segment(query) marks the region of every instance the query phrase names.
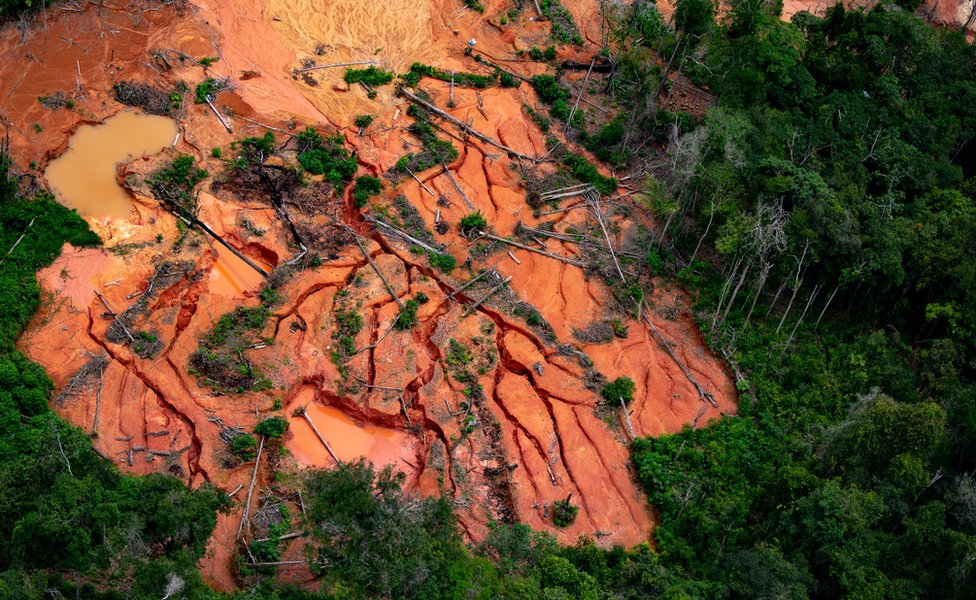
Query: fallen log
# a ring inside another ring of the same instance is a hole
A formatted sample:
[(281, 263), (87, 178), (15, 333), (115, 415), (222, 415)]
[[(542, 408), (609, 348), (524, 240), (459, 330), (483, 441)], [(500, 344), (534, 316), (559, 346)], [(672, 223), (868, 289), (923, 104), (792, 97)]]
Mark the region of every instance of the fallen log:
[(296, 70), (298, 73), (302, 73), (310, 71), (326, 69), (330, 68), (367, 65), (377, 65), (376, 61), (360, 61), (358, 62), (336, 63), (324, 65), (301, 68)]
[(580, 268), (586, 266), (582, 262), (563, 256), (539, 249), (488, 233), (485, 233), (481, 236), (492, 240), (507, 244), (521, 249), (540, 254), (547, 257), (555, 259)]
[(445, 166), (444, 171), (465, 202), (471, 210), (476, 210), (475, 206), (471, 202), (467, 195), (461, 187), (448, 167)]
[(205, 100), (207, 104), (224, 127), (228, 133), (233, 133), (232, 127), (219, 112), (212, 102), (208, 96)]
[(358, 237), (350, 228), (349, 231), (353, 233), (355, 242), (360, 251), (383, 282), (389, 293), (402, 311), (404, 305), (389, 282), (363, 246)]
[(457, 288), (446, 297), (449, 299), (453, 299), (455, 295), (472, 285), (487, 275), (494, 272), (494, 266), (489, 268), (467, 282)]
[(402, 85), (397, 88), (397, 94), (437, 115), (456, 126), (462, 131), (513, 156), (534, 162), (539, 161), (535, 158), (521, 153), (511, 148), (476, 130), (462, 121), (456, 118), (429, 102), (415, 95), (407, 90)]
[(309, 425), (315, 434), (337, 464), (341, 464), (340, 460), (333, 451), (331, 447), (319, 431), (314, 423), (308, 415), (306, 411), (302, 410), (301, 415)]
[(251, 501), (259, 467), (265, 441), (265, 436), (262, 435), (260, 441), (251, 480), (249, 486), (245, 504), (236, 539), (240, 541), (245, 524), (249, 522), (249, 508)]
[(462, 316), (467, 316), (476, 311), (479, 306), (487, 300), (495, 293), (511, 281), (512, 277), (510, 276), (495, 286), (482, 297), (473, 304), (466, 308)]
[(113, 322), (117, 322), (129, 340), (134, 344), (135, 339), (123, 323), (119, 320), (119, 316), (110, 306), (105, 298), (98, 290), (94, 290), (95, 293), (110, 314), (114, 317)]

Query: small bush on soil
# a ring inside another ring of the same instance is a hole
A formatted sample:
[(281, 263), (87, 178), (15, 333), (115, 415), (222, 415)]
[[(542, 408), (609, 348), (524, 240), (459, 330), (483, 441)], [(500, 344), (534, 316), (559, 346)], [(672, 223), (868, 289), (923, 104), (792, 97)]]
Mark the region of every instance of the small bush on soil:
[(568, 102), (569, 96), (569, 92), (559, 84), (556, 78), (551, 75), (536, 75), (529, 81), (535, 90), (541, 101), (550, 107), (550, 116), (564, 122), (568, 120), (571, 111)]
[(401, 331), (410, 330), (417, 322), (417, 312), (421, 304), (426, 303), (429, 299), (424, 293), (418, 293), (414, 299), (407, 300), (393, 324), (394, 328)]
[(625, 376), (616, 378), (615, 380), (605, 385), (600, 395), (609, 403), (618, 403), (622, 398), (626, 405), (633, 399), (633, 395), (636, 387), (634, 381)]
[(563, 528), (573, 524), (580, 509), (571, 503), (571, 494), (566, 499), (558, 500), (553, 504), (553, 524), (557, 527)]
[(448, 275), (455, 267), (458, 260), (450, 253), (436, 253), (430, 252), (428, 255), (428, 260), (430, 265)]
[(481, 212), (477, 211), (478, 212), (471, 213), (462, 218), (459, 224), (460, 230), (464, 235), (468, 235), (473, 231), (479, 229), (485, 229), (487, 226), (487, 222)]
[(559, 0), (540, 0), (539, 5), (543, 14), (551, 23), (551, 37), (556, 42), (567, 44), (581, 45), (585, 42), (579, 31), (571, 12), (560, 4)]
[(366, 205), (368, 199), (379, 194), (382, 190), (383, 186), (382, 182), (379, 178), (368, 175), (357, 177), (353, 193), (356, 207), (360, 208)]
[(373, 123), (374, 119), (373, 115), (366, 114), (356, 116), (354, 122), (357, 127), (361, 129), (367, 128)]
[(499, 80), (500, 85), (505, 88), (515, 88), (520, 86), (520, 80), (510, 73), (499, 69), (497, 73)]
[(360, 315), (354, 311), (343, 309), (335, 310), (334, 317), (335, 327), (332, 333), (332, 338), (337, 340), (336, 358), (342, 360), (347, 358), (355, 352), (355, 337), (362, 328), (362, 319)]
[(446, 361), (449, 367), (453, 369), (458, 369), (471, 363), (474, 358), (473, 352), (465, 345), (452, 338), (449, 342), (449, 349), (446, 357)]
[(410, 132), (420, 139), (423, 145), (423, 151), (417, 154), (411, 153), (404, 156), (397, 162), (393, 170), (394, 173), (405, 174), (409, 172), (418, 173), (438, 165), (445, 165), (457, 159), (459, 155), (457, 150), (450, 141), (438, 139), (434, 130), (421, 113), (413, 110), (413, 116), (418, 116), (418, 120), (410, 126)]
[(229, 451), (243, 461), (249, 461), (255, 459), (257, 443), (253, 436), (249, 434), (241, 434), (232, 438), (229, 444)]
[(326, 180), (338, 187), (353, 177), (358, 169), (357, 157), (345, 147), (346, 138), (342, 135), (323, 138), (310, 126), (298, 138), (299, 146), (301, 150), (298, 156), (298, 161), (307, 172), (324, 176)]
[(238, 160), (244, 163), (237, 165), (242, 167), (252, 164), (261, 164), (269, 157), (273, 155), (277, 152), (277, 140), (272, 132), (268, 131), (261, 137), (246, 137), (232, 143), (232, 147), (238, 150)]
[(282, 438), (287, 430), (288, 426), (288, 422), (284, 417), (276, 416), (264, 420), (256, 426), (254, 431), (256, 434), (265, 436), (271, 438)]
[(155, 195), (160, 201), (172, 203), (184, 211), (192, 215), (196, 214), (196, 199), (193, 194), (193, 188), (208, 176), (208, 172), (196, 166), (193, 156), (181, 153), (170, 165), (155, 172), (146, 180)]
[(374, 66), (370, 66), (365, 69), (347, 69), (344, 77), (344, 81), (349, 84), (364, 83), (370, 86), (381, 86), (389, 83), (394, 79), (394, 74)]
[(226, 82), (212, 78), (208, 78), (196, 86), (195, 91), (195, 103), (200, 104), (204, 104), (209, 99), (216, 95), (220, 91), (226, 88), (227, 86)]
[(163, 343), (155, 332), (139, 331), (135, 336), (135, 341), (133, 345), (133, 351), (139, 356), (144, 359), (153, 358), (163, 347)]

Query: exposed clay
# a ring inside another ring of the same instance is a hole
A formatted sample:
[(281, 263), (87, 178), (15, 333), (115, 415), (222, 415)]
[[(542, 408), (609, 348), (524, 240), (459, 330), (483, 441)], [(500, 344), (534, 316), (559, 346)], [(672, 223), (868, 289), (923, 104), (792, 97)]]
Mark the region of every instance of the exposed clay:
[[(449, 298), (472, 275), (459, 267), (449, 276), (430, 268), (425, 257), (368, 227), (348, 197), (332, 201), (319, 183), (296, 192), (286, 205), (301, 231), (317, 232), (323, 265), (299, 271), (279, 289), (282, 299), (260, 336), (268, 342), (246, 352), (272, 382), (269, 391), (217, 396), (189, 371), (189, 359), (218, 318), (240, 306), (255, 307), (261, 276), (197, 231), (184, 235), (175, 218), (147, 197), (145, 175), (179, 152), (192, 154), (215, 175), (225, 167), (209, 150), (264, 131), (255, 121), (289, 132), (311, 124), (324, 131), (334, 122), (359, 154), (361, 173), (384, 174), (417, 141), (407, 133), (406, 103), (384, 87), (375, 100), (341, 82), (342, 69), (317, 73), (317, 87), (290, 75), (304, 57), (327, 62), (376, 59), (400, 70), (417, 60), (448, 69), (486, 71), (463, 53), (466, 40), (476, 36), (479, 50), (501, 59), (516, 49), (547, 44), (546, 26), (530, 21), (504, 31), (446, 0), (403, 6), (420, 22), (397, 22), (394, 11), (340, 1), (348, 37), (334, 36), (337, 21), (311, 16), (311, 4), (209, 1), (195, 13), (176, 14), (170, 6), (144, 13), (109, 7), (101, 14), (52, 11), (47, 37), (62, 34), (90, 52), (68, 45), (15, 86), (18, 64), (44, 53), (43, 31), (34, 31), (22, 45), (14, 31), (4, 32), (0, 90), (13, 127), (14, 156), (22, 162), (58, 156), (79, 123), (102, 121), (123, 109), (110, 98), (114, 77), (148, 80), (167, 90), (176, 80), (200, 81), (206, 74), (190, 61), (171, 61), (171, 71), (156, 65), (150, 50), (173, 49), (196, 58), (221, 54), (209, 74), (229, 77), (235, 89), (218, 95), (217, 106), (233, 108), (229, 135), (206, 106), (186, 103), (177, 146), (149, 162), (137, 160), (121, 166), (120, 179), (130, 185), (133, 204), (126, 219), (89, 218), (106, 249), (66, 252), (40, 275), (43, 304), (19, 345), (50, 372), (60, 391), (93, 355), (108, 358), (101, 385), (64, 398), (55, 411), (90, 432), (99, 413), (95, 446), (131, 473), (169, 472), (196, 486), (206, 480), (230, 492), (248, 484), (253, 466), (234, 464), (220, 435), (222, 425), (249, 430), (267, 416), (285, 414), (292, 423), (277, 470), (332, 465), (332, 459), (295, 409), (302, 405), (342, 461), (361, 455), (405, 472), (409, 489), (451, 497), (467, 536), (480, 541), (491, 521), (523, 521), (570, 544), (585, 533), (604, 545), (630, 545), (650, 540), (653, 522), (646, 499), (633, 479), (618, 408), (604, 406), (591, 382), (594, 373), (633, 378), (638, 386), (629, 415), (638, 436), (673, 432), (736, 411), (736, 392), (721, 361), (706, 349), (691, 320), (681, 290), (656, 289), (651, 317), (690, 373), (717, 398), (718, 409), (703, 400), (676, 364), (641, 324), (620, 309), (601, 281), (568, 264), (514, 246), (473, 261), (511, 279), (510, 286), (466, 316), (467, 307), (498, 283), (489, 279)], [(460, 156), (449, 168), (462, 190), (499, 236), (513, 236), (518, 222), (531, 228), (551, 220), (557, 232), (586, 221), (581, 210), (537, 219), (528, 204), (519, 165), (494, 146), (454, 140)], [(278, 267), (298, 252), (291, 232), (269, 200), (238, 198), (225, 189), (200, 193), (199, 218), (242, 253), (263, 267)], [(544, 136), (521, 109), (537, 102), (528, 86), (479, 90), (457, 87), (451, 115), (522, 154), (538, 157), (546, 152)], [(403, 193), (432, 232), (437, 213), (450, 227), (434, 239), (464, 263), (475, 245), (458, 234), (456, 223), (471, 210), (441, 167), (416, 174), (432, 194), (411, 178), (387, 187), (377, 206)], [(244, 495), (240, 492), (235, 514), (220, 518), (203, 568), (211, 583), (226, 590), (234, 585), (229, 568)], [(94, 293), (96, 289), (117, 313), (144, 301), (131, 325), (157, 334), (164, 347), (156, 356), (140, 359), (127, 343), (109, 341), (114, 318)], [(627, 321), (629, 336), (570, 350), (574, 331), (609, 315)], [(400, 306), (336, 218), (363, 237), (363, 247), (401, 302), (425, 293), (414, 329), (392, 330)], [(356, 352), (338, 366), (333, 359), (336, 310), (345, 307), (362, 316), (362, 328), (353, 340)], [(35, 100), (57, 81), (71, 80), (81, 71), (77, 111), (48, 111)], [(597, 1), (567, 2), (586, 38), (599, 41), (600, 21)], [(571, 493), (581, 509), (575, 524), (555, 529), (546, 507)], [(551, 329), (532, 326), (510, 310), (518, 301), (532, 305)], [(447, 107), (450, 84), (426, 79), (422, 85), (437, 106)], [(548, 238), (545, 252), (579, 258), (579, 245)], [(448, 361), (452, 339), (470, 349), (471, 361), (461, 366)], [(362, 138), (351, 122), (361, 112), (378, 118)], [(257, 486), (269, 487), (273, 472), (263, 464)], [(119, 30), (117, 43), (97, 34), (106, 25)], [(525, 64), (520, 74), (541, 73), (541, 65)], [(316, 55), (316, 45), (334, 39), (333, 46)], [(33, 121), (41, 121), (43, 134), (31, 135)]]

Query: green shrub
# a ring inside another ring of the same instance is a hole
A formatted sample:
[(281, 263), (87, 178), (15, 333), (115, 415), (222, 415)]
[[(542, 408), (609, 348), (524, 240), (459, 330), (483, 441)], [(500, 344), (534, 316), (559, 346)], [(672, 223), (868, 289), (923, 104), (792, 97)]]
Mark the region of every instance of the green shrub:
[(366, 129), (373, 123), (374, 119), (373, 115), (366, 114), (361, 115), (356, 115), (354, 122), (357, 127), (361, 129)]
[(622, 376), (607, 384), (603, 388), (601, 392), (603, 399), (609, 403), (614, 404), (619, 403), (622, 398), (626, 405), (633, 399), (633, 395), (636, 388), (635, 382), (626, 376)]
[(487, 221), (480, 211), (476, 211), (467, 215), (460, 220), (459, 227), (461, 232), (466, 235), (478, 229), (487, 229)]
[(325, 179), (338, 188), (345, 182), (350, 181), (358, 170), (358, 157), (345, 148), (346, 138), (342, 135), (323, 138), (311, 127), (307, 127), (305, 131), (298, 136), (299, 149), (298, 161), (307, 172), (318, 175), (323, 175)]
[(254, 459), (256, 455), (257, 443), (254, 437), (249, 434), (242, 434), (232, 437), (229, 446), (229, 451), (243, 461), (249, 461)]
[(146, 180), (158, 200), (172, 203), (193, 216), (196, 212), (196, 199), (193, 193), (193, 189), (210, 174), (207, 171), (196, 166), (194, 157), (187, 154), (181, 154), (167, 166), (153, 173)]
[(420, 305), (425, 303), (429, 300), (426, 295), (422, 293), (418, 293), (414, 299), (410, 299), (405, 302), (403, 307), (394, 322), (393, 325), (395, 329), (402, 331), (411, 329), (417, 322), (417, 313)]
[(567, 153), (563, 159), (563, 164), (568, 167), (575, 178), (582, 182), (591, 184), (600, 193), (606, 195), (612, 194), (617, 188), (617, 182), (615, 178), (603, 176), (599, 172), (596, 167), (587, 161), (584, 157), (570, 153)]
[(394, 79), (394, 74), (374, 66), (370, 66), (365, 69), (347, 69), (345, 74), (344, 79), (347, 84), (364, 83), (372, 87), (384, 85), (389, 83)]
[(563, 528), (573, 524), (580, 509), (570, 502), (572, 493), (567, 498), (555, 501), (552, 508), (552, 513), (553, 523), (556, 527)]
[(453, 255), (449, 253), (440, 253), (428, 252), (428, 258), (429, 264), (433, 267), (438, 269), (447, 275), (455, 268), (457, 261)]
[(195, 103), (200, 104), (206, 103), (208, 99), (214, 96), (220, 91), (226, 88), (226, 83), (222, 81), (211, 78), (208, 78), (196, 86), (195, 91)]
[(379, 178), (367, 175), (357, 177), (353, 193), (356, 207), (360, 208), (366, 205), (368, 199), (381, 193), (383, 187), (383, 183)]
[(254, 429), (254, 433), (270, 438), (282, 438), (288, 428), (288, 422), (284, 417), (276, 416), (261, 421)]

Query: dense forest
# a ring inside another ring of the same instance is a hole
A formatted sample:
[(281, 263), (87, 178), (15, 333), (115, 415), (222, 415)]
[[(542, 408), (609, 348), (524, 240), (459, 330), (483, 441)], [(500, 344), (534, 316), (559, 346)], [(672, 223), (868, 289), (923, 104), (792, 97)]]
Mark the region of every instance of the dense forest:
[[(304, 477), (309, 564), (322, 580), (320, 592), (278, 586), (271, 577), (234, 598), (310, 599), (317, 598), (970, 598), (976, 588), (976, 213), (976, 51), (959, 32), (931, 27), (911, 14), (917, 2), (883, 2), (864, 12), (831, 7), (822, 18), (801, 12), (789, 23), (779, 19), (781, 5), (761, 0), (733, 0), (720, 17), (709, 0), (679, 0), (669, 23), (651, 2), (639, 0), (608, 11), (605, 94), (619, 114), (606, 124), (572, 119), (575, 139), (613, 167), (646, 175), (640, 200), (661, 223), (639, 268), (645, 287), (664, 280), (679, 282), (695, 298), (695, 314), (711, 347), (728, 360), (741, 394), (739, 415), (674, 435), (635, 441), (633, 463), (660, 521), (652, 544), (603, 551), (590, 539), (566, 548), (524, 526), (497, 526), (481, 545), (466, 545), (447, 499), (419, 499), (401, 491), (402, 477), (360, 462)], [(41, 598), (50, 591), (88, 598), (222, 598), (204, 585), (194, 567), (228, 497), (206, 486), (192, 492), (170, 476), (129, 477), (98, 456), (84, 433), (64, 423), (47, 408), (53, 385), (41, 369), (14, 350), (13, 342), (40, 302), (34, 272), (52, 261), (65, 241), (81, 247), (99, 242), (78, 216), (13, 176), (5, 152), (0, 162), (0, 360), (0, 598)], [(710, 105), (700, 116), (665, 109), (679, 84), (709, 91)], [(544, 83), (560, 101), (557, 79)]]

